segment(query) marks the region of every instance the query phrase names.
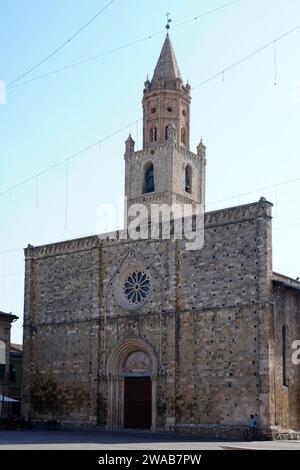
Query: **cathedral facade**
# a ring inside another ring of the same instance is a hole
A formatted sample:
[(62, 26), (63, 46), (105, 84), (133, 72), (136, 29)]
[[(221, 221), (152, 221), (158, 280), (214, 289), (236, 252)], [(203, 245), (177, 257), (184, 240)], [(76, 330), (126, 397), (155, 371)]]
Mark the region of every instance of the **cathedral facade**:
[[(204, 245), (196, 250), (187, 250), (184, 239), (145, 238), (135, 240), (118, 235), (115, 239), (98, 235), (36, 247), (29, 245), (25, 252), (24, 364), (22, 414), (35, 421), (55, 419), (68, 426), (99, 426), (111, 429), (134, 428), (188, 432), (213, 437), (241, 437), (251, 414), (256, 415), (260, 432), (269, 437), (279, 437), (300, 430), (300, 368), (291, 359), (293, 341), (300, 338), (300, 283), (272, 271), (272, 204), (261, 197), (260, 202), (204, 213)], [(127, 212), (137, 203), (149, 208), (154, 204), (205, 207), (205, 184), (206, 148), (201, 140), (195, 154), (189, 148), (191, 88), (189, 84), (184, 85), (170, 39), (167, 34), (152, 80), (145, 81), (143, 100), (143, 150), (136, 150), (131, 135), (125, 143), (125, 191)]]

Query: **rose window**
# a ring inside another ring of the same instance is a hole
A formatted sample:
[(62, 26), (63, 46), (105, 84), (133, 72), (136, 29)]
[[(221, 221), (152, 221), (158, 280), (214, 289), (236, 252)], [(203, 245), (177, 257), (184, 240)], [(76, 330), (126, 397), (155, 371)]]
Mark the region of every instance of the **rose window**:
[(124, 294), (127, 300), (130, 304), (137, 305), (144, 302), (150, 294), (150, 281), (149, 276), (145, 273), (141, 271), (136, 271), (129, 275), (124, 283)]

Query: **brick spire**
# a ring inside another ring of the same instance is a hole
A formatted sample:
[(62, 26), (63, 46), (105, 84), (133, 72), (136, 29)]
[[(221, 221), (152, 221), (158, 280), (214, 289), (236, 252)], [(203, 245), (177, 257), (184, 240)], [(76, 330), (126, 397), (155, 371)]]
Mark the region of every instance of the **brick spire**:
[[(184, 87), (172, 44), (167, 33), (151, 82), (147, 79), (144, 86), (143, 107), (144, 114), (143, 139), (143, 147), (146, 148), (153, 146), (165, 144), (169, 140), (170, 130), (177, 145), (181, 146), (189, 151), (190, 107), (191, 100), (190, 93), (191, 88), (189, 84)], [(173, 124), (172, 125), (175, 129), (169, 129), (170, 120)]]
[(163, 45), (159, 59), (157, 63), (151, 83), (151, 90), (156, 89), (163, 88), (172, 89), (176, 88), (176, 82), (178, 79), (182, 81), (181, 75), (172, 44), (168, 32), (165, 41)]

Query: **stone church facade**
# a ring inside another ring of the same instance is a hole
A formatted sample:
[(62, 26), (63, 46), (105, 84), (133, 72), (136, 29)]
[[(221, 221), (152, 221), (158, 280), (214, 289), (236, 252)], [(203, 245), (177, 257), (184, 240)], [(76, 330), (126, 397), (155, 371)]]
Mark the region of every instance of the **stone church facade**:
[[(260, 202), (204, 213), (204, 244), (202, 250), (187, 250), (185, 241), (180, 239), (116, 239), (94, 236), (36, 247), (29, 245), (25, 252), (24, 365), (22, 414), (35, 420), (56, 419), (69, 426), (98, 426), (116, 429), (132, 427), (195, 433), (208, 436), (240, 437), (248, 423), (250, 414), (256, 415), (260, 432), (269, 437), (279, 437), (300, 430), (300, 368), (291, 361), (292, 342), (300, 338), (300, 283), (272, 271), (272, 204), (261, 197)], [(152, 79), (145, 82), (143, 102), (144, 116), (144, 149), (135, 151), (132, 137), (126, 141), (125, 162), (126, 166), (125, 187), (127, 211), (137, 202), (149, 207), (152, 203), (205, 205), (205, 183), (206, 149), (201, 140), (195, 154), (189, 149), (191, 87), (183, 82), (168, 34)]]

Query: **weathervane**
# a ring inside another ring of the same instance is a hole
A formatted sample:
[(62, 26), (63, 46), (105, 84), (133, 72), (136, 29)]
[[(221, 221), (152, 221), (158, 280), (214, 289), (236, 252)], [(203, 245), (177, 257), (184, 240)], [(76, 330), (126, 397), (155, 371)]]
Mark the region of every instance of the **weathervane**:
[(172, 19), (170, 19), (170, 14), (171, 13), (167, 12), (166, 17), (167, 17), (167, 21), (166, 28), (168, 31), (170, 28), (170, 24), (172, 21)]

